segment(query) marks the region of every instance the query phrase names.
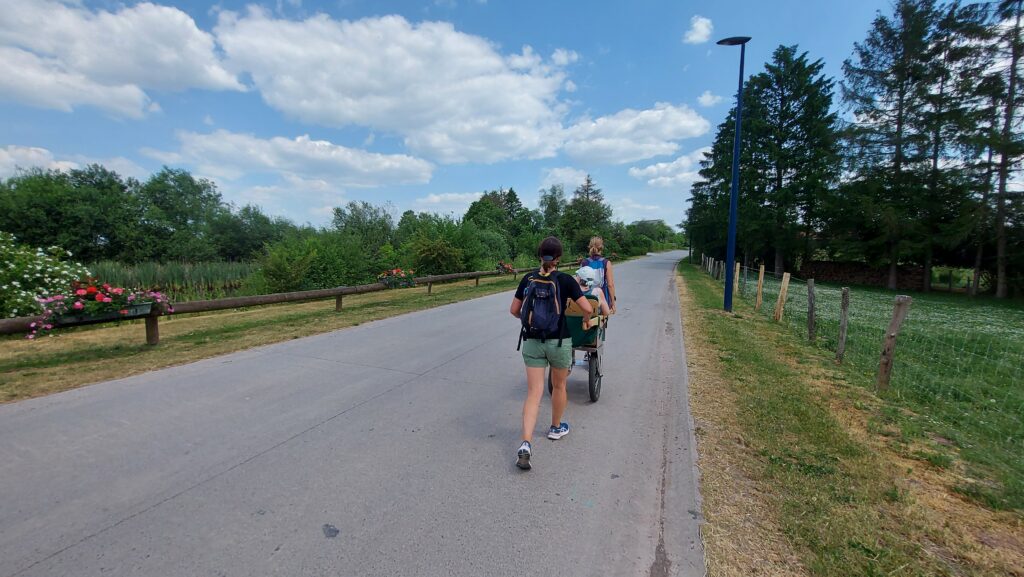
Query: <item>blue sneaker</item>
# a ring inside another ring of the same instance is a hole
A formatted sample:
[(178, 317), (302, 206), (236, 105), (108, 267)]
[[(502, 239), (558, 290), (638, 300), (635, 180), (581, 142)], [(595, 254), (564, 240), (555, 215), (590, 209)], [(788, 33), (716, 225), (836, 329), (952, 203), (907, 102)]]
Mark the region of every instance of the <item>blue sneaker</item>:
[(569, 433), (570, 425), (566, 422), (561, 422), (558, 427), (552, 426), (550, 428), (547, 436), (549, 439), (556, 440), (560, 439)]
[(532, 467), (530, 463), (531, 453), (531, 444), (527, 441), (523, 441), (517, 452), (517, 459), (516, 466), (524, 470), (528, 470)]

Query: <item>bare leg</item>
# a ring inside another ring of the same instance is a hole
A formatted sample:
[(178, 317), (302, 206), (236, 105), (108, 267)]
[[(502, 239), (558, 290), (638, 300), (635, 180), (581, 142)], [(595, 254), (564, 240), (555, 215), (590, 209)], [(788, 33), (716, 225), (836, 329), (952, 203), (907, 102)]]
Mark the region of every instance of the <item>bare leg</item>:
[[(545, 373), (545, 368), (539, 367), (526, 367), (528, 392), (523, 408), (523, 427), (522, 436), (523, 440), (532, 442), (532, 437), (538, 416), (540, 402), (543, 394), (543, 390)], [(563, 393), (564, 391), (564, 377), (563, 379)]]
[(552, 393), (551, 397), (552, 409), (552, 427), (560, 427), (561, 420), (567, 405), (567, 396), (566, 385), (568, 373), (568, 369), (559, 369), (552, 367), (551, 371), (552, 375)]

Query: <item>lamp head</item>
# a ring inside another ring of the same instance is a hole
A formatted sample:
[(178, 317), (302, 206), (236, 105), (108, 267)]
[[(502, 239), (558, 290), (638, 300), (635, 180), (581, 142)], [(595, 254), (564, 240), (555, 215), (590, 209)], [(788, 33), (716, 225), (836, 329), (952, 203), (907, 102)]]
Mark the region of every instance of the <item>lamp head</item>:
[(735, 36), (719, 40), (716, 44), (725, 46), (729, 46), (742, 45), (746, 43), (751, 40), (751, 37), (741, 36)]

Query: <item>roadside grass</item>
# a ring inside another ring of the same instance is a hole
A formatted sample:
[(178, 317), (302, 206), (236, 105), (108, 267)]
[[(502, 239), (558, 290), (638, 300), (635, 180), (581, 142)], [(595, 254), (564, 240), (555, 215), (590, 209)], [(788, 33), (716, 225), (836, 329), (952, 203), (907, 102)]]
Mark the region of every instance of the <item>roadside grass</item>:
[(788, 326), (772, 322), (739, 300), (732, 315), (721, 311), (721, 286), (691, 265), (680, 265), (681, 294), (690, 367), (691, 402), (698, 427), (698, 447), (706, 521), (704, 532), (712, 575), (742, 575), (1024, 575), (1024, 530), (1019, 514), (987, 510), (953, 492), (960, 461), (919, 442), (902, 452), (894, 451), (884, 434), (903, 434), (881, 418), (888, 412), (901, 411), (851, 382), (845, 368), (835, 366), (829, 354), (796, 338)]
[(53, 393), (97, 382), (119, 378), (259, 346), (340, 329), (379, 319), (514, 289), (519, 281), (508, 276), (481, 278), (479, 287), (472, 280), (434, 285), (430, 296), (425, 286), (345, 296), (342, 312), (335, 312), (333, 299), (164, 317), (160, 321), (160, 344), (154, 347), (145, 345), (145, 330), (143, 321), (131, 321), (115, 325), (97, 325), (63, 330), (52, 336), (31, 341), (19, 336), (0, 337), (0, 402), (9, 402)]
[[(966, 463), (967, 473), (958, 490), (993, 508), (1024, 510), (1024, 307), (1020, 302), (932, 293), (910, 293), (914, 301), (897, 343), (896, 360), (890, 390), (882, 396), (893, 404), (879, 419), (878, 427), (899, 431), (889, 438), (906, 453), (906, 447), (922, 441), (929, 442), (936, 453), (954, 453)], [(893, 309), (894, 293), (877, 288), (851, 287), (849, 334), (844, 364), (849, 370), (844, 374), (856, 384), (873, 389), (881, 344)], [(834, 352), (837, 344), (840, 294), (840, 286), (822, 283), (816, 286), (817, 346)], [(789, 327), (806, 340), (807, 331), (807, 295), (804, 283), (791, 283), (784, 316)], [(779, 282), (768, 277), (765, 284), (764, 315), (771, 315), (776, 305)], [(743, 292), (748, 304), (753, 302), (753, 282)]]

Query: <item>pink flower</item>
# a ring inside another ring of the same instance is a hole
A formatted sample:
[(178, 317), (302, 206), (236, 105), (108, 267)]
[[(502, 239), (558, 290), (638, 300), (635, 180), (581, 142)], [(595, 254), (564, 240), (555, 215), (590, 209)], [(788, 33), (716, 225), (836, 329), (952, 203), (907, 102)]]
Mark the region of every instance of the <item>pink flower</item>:
[(108, 303), (112, 302), (112, 298), (108, 297), (104, 297), (102, 301), (102, 302), (107, 303)]
[(30, 328), (35, 328), (37, 325), (36, 321), (29, 324)]
[(44, 327), (44, 329), (48, 330), (52, 330), (53, 326), (52, 324), (46, 324)]
[(118, 288), (114, 288), (110, 291), (115, 295), (119, 295), (123, 294), (124, 290), (124, 289), (119, 287)]
[(33, 334), (29, 334), (28, 336), (27, 334), (27, 339), (31, 339), (30, 340), (35, 338), (35, 335)]
[(84, 304), (80, 301), (76, 301), (71, 307), (77, 310), (80, 310), (84, 308)]
[(77, 289), (74, 293), (78, 296), (83, 296), (87, 294), (87, 293), (86, 289)]

